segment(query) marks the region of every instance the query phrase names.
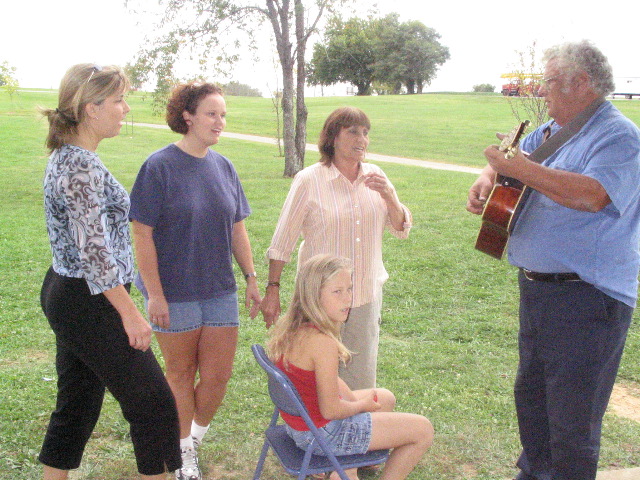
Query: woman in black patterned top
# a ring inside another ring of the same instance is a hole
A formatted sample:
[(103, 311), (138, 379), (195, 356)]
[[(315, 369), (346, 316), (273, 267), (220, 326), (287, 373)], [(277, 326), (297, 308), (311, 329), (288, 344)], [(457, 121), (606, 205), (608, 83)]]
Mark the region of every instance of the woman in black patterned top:
[(42, 308), (56, 336), (58, 385), (56, 409), (52, 414), (39, 459), (44, 465), (44, 480), (62, 480), (68, 478), (68, 471), (79, 466), (84, 449), (99, 416), (106, 387), (120, 403), (124, 417), (129, 423), (138, 469), (143, 478), (165, 479), (165, 472), (180, 468), (179, 428), (175, 402), (162, 371), (149, 347), (152, 330), (129, 296), (134, 267), (128, 224), (129, 198), (126, 191), (109, 172), (95, 152), (101, 140), (116, 136), (129, 109), (124, 96), (130, 84), (119, 68), (81, 64), (70, 68), (60, 84), (58, 108), (43, 111), (49, 122), (47, 145), (51, 152), (44, 179), (44, 201), (46, 222), (54, 261), (45, 278), (41, 294)]

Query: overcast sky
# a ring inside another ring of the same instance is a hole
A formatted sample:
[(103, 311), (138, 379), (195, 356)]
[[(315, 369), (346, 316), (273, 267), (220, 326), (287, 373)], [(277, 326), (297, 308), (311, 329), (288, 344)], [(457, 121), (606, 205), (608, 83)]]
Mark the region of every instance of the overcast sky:
[[(377, 4), (382, 14), (393, 12), (399, 13), (402, 21), (417, 20), (434, 29), (441, 35), (441, 43), (450, 49), (451, 58), (441, 69), (427, 91), (470, 91), (473, 85), (481, 83), (501, 84), (500, 76), (518, 61), (515, 51), (525, 51), (535, 41), (541, 50), (558, 42), (590, 39), (608, 56), (616, 77), (640, 77), (640, 0), (615, 0), (610, 4), (600, 3), (599, 10), (586, 6), (586, 1), (564, 0), (534, 2), (482, 0), (443, 1), (431, 2), (420, 0), (379, 0)], [(56, 88), (68, 66), (82, 62), (123, 65), (133, 59), (144, 37), (144, 31), (136, 25), (136, 18), (127, 12), (122, 0), (9, 0), (0, 12), (0, 62), (6, 61), (17, 68), (17, 77), (22, 87)], [(256, 65), (248, 58), (238, 64), (235, 80), (253, 85), (267, 95), (276, 85), (271, 46), (265, 41), (261, 55), (262, 63)], [(375, 0), (358, 0), (360, 16), (364, 16)], [(224, 83), (229, 79), (219, 79)]]

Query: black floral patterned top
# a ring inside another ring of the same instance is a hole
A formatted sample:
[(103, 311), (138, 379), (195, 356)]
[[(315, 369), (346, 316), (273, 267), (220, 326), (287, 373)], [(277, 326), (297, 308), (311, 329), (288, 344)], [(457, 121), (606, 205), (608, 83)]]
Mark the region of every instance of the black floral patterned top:
[(50, 155), (44, 178), (44, 202), (46, 222), (52, 250), (54, 271), (63, 276), (86, 279), (92, 294), (97, 294), (132, 281), (134, 272), (134, 265), (128, 221), (130, 202), (127, 192), (105, 167), (96, 153), (71, 145), (65, 144)]

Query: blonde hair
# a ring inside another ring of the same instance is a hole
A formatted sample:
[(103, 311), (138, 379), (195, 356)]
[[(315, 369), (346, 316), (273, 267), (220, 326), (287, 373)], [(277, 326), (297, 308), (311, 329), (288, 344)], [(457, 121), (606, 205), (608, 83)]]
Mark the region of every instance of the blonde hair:
[(46, 146), (52, 151), (62, 146), (70, 136), (78, 133), (78, 127), (85, 119), (85, 106), (91, 103), (99, 105), (108, 97), (115, 94), (126, 92), (130, 86), (129, 80), (119, 66), (107, 66), (103, 67), (88, 63), (73, 65), (66, 73), (61, 82), (59, 89), (58, 107), (54, 109), (40, 109), (42, 115), (48, 119), (49, 125), (49, 130), (46, 141)]
[(276, 322), (269, 332), (269, 340), (267, 344), (267, 351), (270, 358), (275, 362), (281, 358), (286, 358), (293, 345), (294, 340), (301, 327), (305, 324), (312, 325), (322, 333), (336, 340), (341, 360), (346, 363), (351, 357), (349, 350), (343, 345), (340, 339), (340, 324), (331, 320), (323, 309), (320, 302), (321, 291), (325, 284), (341, 271), (346, 270), (352, 272), (351, 262), (347, 259), (327, 254), (320, 254), (312, 257), (302, 265), (297, 274), (295, 284), (295, 289), (291, 303), (285, 315)]

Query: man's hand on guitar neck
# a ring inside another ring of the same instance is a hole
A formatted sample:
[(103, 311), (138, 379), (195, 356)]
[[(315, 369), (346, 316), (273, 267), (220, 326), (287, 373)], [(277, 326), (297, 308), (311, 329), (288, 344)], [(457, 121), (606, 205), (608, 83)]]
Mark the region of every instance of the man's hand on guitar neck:
[(493, 170), (501, 175), (521, 180), (521, 175), (531, 161), (530, 162), (519, 148), (511, 158), (506, 158), (505, 153), (499, 149), (498, 145), (491, 145), (484, 150), (484, 154), (489, 164), (493, 169)]
[(521, 151), (518, 147), (520, 139), (530, 122), (526, 120), (517, 125), (509, 134), (496, 133), (496, 137), (501, 141), (501, 145), (491, 145), (483, 152), (489, 163), (469, 191), (466, 208), (470, 212), (479, 215), (483, 213), (485, 205), (496, 182), (496, 174), (520, 180), (518, 176), (527, 166), (528, 161), (526, 157), (526, 153)]

